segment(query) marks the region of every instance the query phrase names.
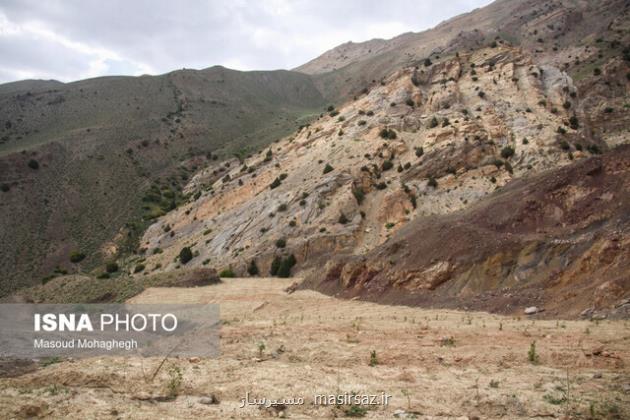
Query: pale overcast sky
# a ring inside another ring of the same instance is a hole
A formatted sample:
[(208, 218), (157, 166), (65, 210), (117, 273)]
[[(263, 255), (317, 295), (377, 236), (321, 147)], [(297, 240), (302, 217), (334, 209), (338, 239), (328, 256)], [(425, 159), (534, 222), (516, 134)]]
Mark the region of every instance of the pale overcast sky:
[(374, 38), (390, 38), (405, 32), (425, 30), (446, 19), (488, 4), (490, 0), (208, 0), (161, 1), (152, 0), (0, 0), (0, 83), (30, 78), (69, 81), (105, 75), (120, 75), (159, 74), (184, 67), (200, 69), (219, 64), (233, 69), (248, 70), (290, 69), (306, 62), (331, 48), (348, 41), (359, 42)]

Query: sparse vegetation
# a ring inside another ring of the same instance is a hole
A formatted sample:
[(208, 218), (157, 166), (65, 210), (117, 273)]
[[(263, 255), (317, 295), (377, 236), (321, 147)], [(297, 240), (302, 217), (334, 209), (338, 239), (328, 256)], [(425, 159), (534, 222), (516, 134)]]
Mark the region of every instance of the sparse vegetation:
[(323, 170), (323, 174), (326, 174), (334, 170), (334, 169), (331, 165), (327, 163), (324, 168)]

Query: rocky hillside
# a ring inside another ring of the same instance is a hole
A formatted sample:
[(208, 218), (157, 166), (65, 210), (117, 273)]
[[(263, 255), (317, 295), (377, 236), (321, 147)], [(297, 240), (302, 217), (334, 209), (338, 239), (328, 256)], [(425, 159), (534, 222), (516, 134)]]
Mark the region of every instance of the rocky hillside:
[(389, 40), (373, 40), (361, 43), (345, 43), (295, 69), (313, 75), (318, 88), (329, 98), (341, 101), (358, 94), (366, 87), (372, 86), (399, 68), (421, 63), (428, 57), (432, 59), (459, 51), (469, 51), (489, 44), (500, 38), (521, 47), (532, 55), (536, 62), (553, 62), (574, 77), (581, 77), (609, 59), (611, 55), (618, 54), (627, 44), (629, 7), (628, 2), (623, 0), (575, 1), (545, 0), (497, 0), (489, 5), (455, 17), (423, 32), (404, 34)]
[(262, 72), (239, 72), (218, 67), (200, 71), (184, 70), (161, 76), (125, 77), (108, 77), (63, 84), (58, 82), (26, 81), (0, 85), (0, 263), (1, 270), (0, 295), (25, 285), (32, 285), (51, 275), (85, 270), (123, 254), (126, 249), (137, 249), (136, 239), (149, 221), (176, 206), (182, 199), (181, 189), (195, 169), (210, 161), (237, 153), (244, 155), (295, 129), (313, 110), (323, 105), (323, 99), (307, 75), (286, 71)]
[[(321, 267), (335, 255), (375, 257), (375, 265), (383, 262), (399, 229), (433, 250), (453, 241), (474, 246), (466, 235), (426, 237), (419, 226), (435, 217), (465, 217), (467, 209), (493, 202), (497, 195), (505, 198), (504, 187), (513, 181), (577, 162), (571, 168), (628, 139), (627, 135), (612, 129), (608, 138), (594, 135), (597, 125), (581, 111), (594, 100), (594, 96), (585, 97), (569, 75), (553, 65), (537, 65), (531, 55), (501, 40), (494, 45), (456, 53), (422, 65), (401, 68), (353, 101), (335, 110), (332, 106), (318, 120), (251, 158), (217, 164), (198, 173), (187, 187), (195, 200), (159, 219), (144, 235), (142, 263), (150, 271), (179, 269), (183, 262), (178, 256), (182, 248), (190, 248), (193, 258), (185, 263), (189, 266), (210, 266), (244, 275), (250, 270), (267, 274), (294, 259), (302, 272), (314, 274), (309, 285), (331, 291), (326, 279), (333, 279), (335, 293), (348, 286), (337, 271), (345, 263), (334, 263), (325, 277)], [(625, 186), (615, 188), (604, 207), (623, 196)], [(386, 298), (389, 285), (381, 284), (371, 298)], [(472, 293), (496, 289), (500, 285), (489, 280)], [(421, 260), (407, 254), (403, 259), (412, 267)], [(503, 243), (490, 234), (491, 249)], [(520, 195), (513, 192), (508, 201), (520, 200)], [(348, 295), (369, 293), (360, 288)], [(381, 270), (383, 278), (389, 278), (389, 271)], [(576, 169), (577, 179), (584, 175)], [(562, 224), (562, 214), (555, 221)]]
[(448, 215), (417, 219), (403, 227), (386, 243), (366, 255), (335, 258), (328, 262), (324, 276), (321, 271), (312, 275), (304, 285), (348, 297), (362, 296), (382, 302), (426, 305), (522, 314), (525, 307), (532, 313), (540, 312), (551, 317), (564, 316), (578, 317), (630, 316), (630, 177), (630, 146), (626, 145), (600, 157), (585, 159), (575, 164), (531, 178), (516, 180), (488, 198), (465, 210)]

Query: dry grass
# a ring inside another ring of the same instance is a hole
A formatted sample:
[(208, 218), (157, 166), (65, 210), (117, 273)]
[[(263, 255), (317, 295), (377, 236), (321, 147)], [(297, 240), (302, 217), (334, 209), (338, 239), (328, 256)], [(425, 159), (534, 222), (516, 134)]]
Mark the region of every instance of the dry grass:
[[(187, 289), (151, 288), (130, 300), (135, 303), (192, 302), (221, 304), (222, 331), (221, 356), (217, 359), (168, 360), (168, 366), (177, 366), (183, 377), (176, 400), (155, 402), (168, 395), (169, 369), (163, 369), (152, 383), (149, 379), (160, 359), (104, 358), (57, 363), (18, 378), (0, 380), (0, 414), (8, 418), (32, 406), (53, 417), (92, 418), (115, 415), (121, 418), (188, 418), (205, 416), (209, 418), (248, 418), (273, 414), (255, 407), (238, 408), (247, 391), (254, 397), (280, 398), (304, 397), (305, 405), (289, 407), (285, 415), (298, 418), (343, 416), (343, 409), (312, 405), (314, 393), (344, 393), (377, 394), (384, 392), (393, 395), (387, 407), (378, 406), (366, 412), (367, 418), (391, 418), (397, 409), (440, 418), (479, 416), (486, 418), (526, 418), (569, 414), (602, 418), (628, 417), (629, 398), (622, 389), (630, 380), (626, 366), (630, 330), (627, 322), (535, 321), (486, 314), (377, 305), (358, 301), (342, 301), (310, 291), (299, 291), (287, 296), (284, 290), (295, 279), (226, 279), (222, 285)], [(198, 403), (200, 396), (217, 395), (221, 404), (205, 405)], [(535, 365), (528, 361), (528, 349), (534, 340), (539, 360)], [(371, 352), (375, 351), (379, 363), (370, 367)], [(596, 356), (590, 353), (602, 345), (605, 350)]]

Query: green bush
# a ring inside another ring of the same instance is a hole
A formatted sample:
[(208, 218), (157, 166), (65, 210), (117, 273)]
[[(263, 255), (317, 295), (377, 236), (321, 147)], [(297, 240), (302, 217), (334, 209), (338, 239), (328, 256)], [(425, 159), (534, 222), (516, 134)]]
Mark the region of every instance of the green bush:
[(110, 274), (106, 272), (104, 272), (97, 275), (97, 279), (108, 279), (110, 278)]
[(143, 264), (137, 264), (134, 269), (134, 273), (138, 273), (144, 271), (145, 267), (145, 265)]
[(84, 253), (77, 251), (72, 251), (69, 258), (72, 263), (78, 263), (85, 259), (86, 255)]
[(297, 263), (296, 259), (293, 254), (292, 254), (283, 259), (278, 269), (277, 273), (278, 277), (285, 278), (290, 277), (292, 268)]
[(382, 164), (382, 170), (385, 171), (386, 171), (392, 168), (393, 166), (393, 162), (392, 164), (391, 160), (385, 160)]
[(334, 170), (334, 169), (331, 165), (327, 163), (323, 171), (323, 174), (326, 174)]
[(31, 169), (36, 170), (39, 168), (39, 164), (37, 160), (31, 159), (30, 161), (29, 159), (28, 165)]
[(113, 273), (118, 271), (119, 269), (119, 267), (117, 263), (115, 262), (111, 262), (106, 264), (106, 272), (109, 273)]
[(277, 248), (285, 248), (286, 246), (286, 240), (282, 238), (276, 240), (275, 244)]
[(426, 58), (423, 63), (425, 67), (428, 67), (432, 65), (432, 60), (431, 62), (430, 58)]
[(10, 185), (5, 183), (1, 185), (0, 188), (3, 192), (7, 192), (10, 191)]
[(569, 120), (569, 124), (572, 129), (577, 130), (579, 127), (579, 123), (578, 119), (576, 115), (572, 115)]
[(414, 103), (413, 99), (410, 98), (406, 100), (406, 104), (411, 107), (414, 107), (415, 105), (415, 101)]
[(513, 147), (509, 146), (505, 146), (501, 151), (501, 155), (504, 159), (508, 159), (514, 155), (515, 151)]
[(219, 273), (219, 277), (224, 278), (232, 278), (236, 277), (236, 276), (231, 267), (229, 267), (223, 270)]
[(365, 193), (362, 188), (363, 187), (353, 187), (352, 189), (352, 193), (354, 197), (359, 205), (363, 202), (365, 197)]
[(183, 248), (182, 248), (179, 254), (179, 259), (182, 264), (185, 264), (189, 262), (193, 258), (193, 254), (190, 248), (189, 247), (185, 247)]
[(437, 188), (438, 184), (436, 179), (433, 176), (429, 176), (427, 185), (433, 188)]
[(423, 148), (421, 147), (416, 147), (415, 149), (415, 153), (416, 157), (420, 157), (423, 156), (424, 152)]
[(247, 270), (248, 274), (252, 276), (255, 276), (259, 274), (259, 270), (255, 260), (252, 259), (249, 264)]
[(379, 133), (380, 137), (384, 139), (395, 139), (397, 138), (397, 134), (396, 133), (393, 129), (383, 128)]
[(282, 262), (282, 258), (279, 256), (275, 256), (271, 264), (270, 269), (270, 275), (272, 276), (276, 276), (279, 270), (280, 266)]
[(338, 218), (338, 223), (343, 224), (347, 224), (349, 221), (345, 214), (342, 212), (340, 215), (339, 220)]
[(273, 182), (270, 185), (270, 189), (274, 189), (281, 185), (281, 180), (279, 178), (275, 178)]

